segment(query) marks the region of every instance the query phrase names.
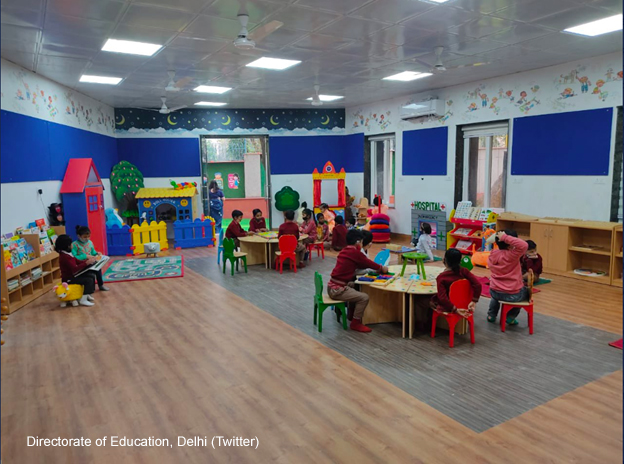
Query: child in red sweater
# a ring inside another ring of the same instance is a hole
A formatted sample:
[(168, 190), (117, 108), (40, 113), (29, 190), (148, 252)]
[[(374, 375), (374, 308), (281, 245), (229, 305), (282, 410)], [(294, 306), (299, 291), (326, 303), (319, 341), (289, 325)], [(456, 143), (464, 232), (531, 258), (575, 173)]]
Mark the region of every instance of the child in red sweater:
[[(300, 236), (299, 227), (295, 221), (295, 212), (292, 210), (287, 210), (284, 214), (285, 222), (281, 224), (278, 230), (278, 238), (284, 235), (294, 235), (298, 240)], [(298, 266), (303, 269), (305, 266), (303, 262), (306, 250), (306, 248), (303, 244), (298, 241), (295, 251), (299, 263)]]
[[(434, 295), (431, 300), (431, 308), (439, 312), (450, 313), (458, 312), (462, 315), (465, 315), (462, 310), (466, 310), (473, 312), (481, 294), (482, 286), (478, 279), (468, 270), (460, 266), (462, 254), (457, 248), (451, 248), (446, 251), (444, 258), (445, 271), (438, 275), (437, 280), (437, 295)], [(449, 297), (451, 285), (455, 282), (464, 278), (469, 281), (473, 291), (473, 295), (472, 302), (468, 304), (468, 308), (456, 308), (450, 300)]]
[(75, 285), (83, 285), (83, 295), (78, 303), (84, 306), (93, 306), (94, 299), (92, 295), (95, 290), (95, 277), (92, 273), (86, 272), (78, 276), (75, 275), (96, 262), (95, 257), (90, 257), (85, 260), (79, 260), (74, 257), (72, 253), (72, 238), (64, 234), (57, 237), (55, 244), (55, 248), (59, 255), (59, 264), (62, 282)]
[(344, 224), (344, 220), (342, 216), (336, 216), (335, 220), (335, 225), (332, 232), (331, 249), (335, 251), (340, 251), (347, 246), (347, 242), (346, 238), (348, 230)]
[[(528, 300), (529, 296), (528, 290), (524, 285), (520, 260), (527, 250), (528, 246), (524, 240), (517, 238), (517, 233), (511, 229), (497, 232), (495, 239), (498, 248), (492, 251), (488, 259), (488, 265), (491, 272), (490, 285), (490, 291), (491, 299), (487, 318), (489, 322), (495, 323), (500, 307), (500, 301), (507, 302), (518, 302)], [(506, 324), (511, 325), (517, 325), (516, 316), (520, 313), (520, 308), (513, 308), (508, 313)]]
[(316, 242), (318, 238), (317, 231), (317, 226), (315, 221), (313, 217), (313, 213), (309, 208), (305, 208), (302, 213), (303, 222), (299, 229), (302, 234), (307, 234), (308, 236), (303, 242), (304, 246), (305, 245), (311, 244)]
[(233, 210), (232, 215), (233, 220), (229, 225), (225, 234), (225, 238), (232, 238), (235, 242), (236, 248), (240, 248), (240, 243), (239, 238), (254, 234), (254, 231), (247, 232), (243, 229), (240, 223), (243, 217), (243, 213), (239, 210)]
[(350, 328), (355, 331), (362, 332), (369, 332), (372, 330), (361, 322), (369, 300), (369, 296), (362, 292), (355, 290), (353, 282), (357, 269), (364, 269), (369, 268), (384, 273), (388, 272), (387, 267), (382, 266), (367, 258), (361, 251), (361, 243), (363, 239), (362, 232), (354, 229), (348, 232), (346, 239), (347, 245), (338, 255), (336, 264), (331, 274), (331, 277), (328, 283), (328, 294), (332, 299), (353, 304), (349, 306), (349, 315), (348, 317), (351, 321)]
[(537, 252), (537, 246), (535, 242), (531, 240), (527, 240), (527, 244), (528, 248), (525, 255), (522, 256), (521, 261), (523, 280), (526, 281), (528, 280), (529, 269), (533, 271), (535, 281), (539, 280), (540, 276), (543, 273), (542, 258)]
[(268, 230), (266, 226), (266, 222), (264, 218), (260, 209), (253, 209), (253, 217), (250, 221), (249, 232), (267, 232)]

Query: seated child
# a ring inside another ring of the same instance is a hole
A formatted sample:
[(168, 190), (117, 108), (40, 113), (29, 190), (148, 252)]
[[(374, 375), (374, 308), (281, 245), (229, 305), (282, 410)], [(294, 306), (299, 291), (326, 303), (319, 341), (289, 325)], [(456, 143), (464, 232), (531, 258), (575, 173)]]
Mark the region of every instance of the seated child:
[[(528, 246), (524, 240), (517, 238), (517, 234), (514, 230), (497, 231), (495, 241), (499, 248), (491, 251), (488, 260), (488, 265), (491, 272), (490, 283), (490, 292), (491, 298), (487, 320), (494, 324), (500, 308), (500, 301), (507, 302), (517, 302), (529, 300), (528, 290), (523, 283), (520, 259), (526, 253)], [(511, 325), (517, 325), (516, 316), (520, 313), (520, 308), (514, 308), (508, 314), (506, 324)]]
[(78, 303), (84, 306), (94, 306), (92, 294), (95, 292), (95, 276), (91, 273), (84, 273), (79, 276), (75, 275), (90, 265), (96, 262), (95, 257), (89, 257), (85, 260), (78, 260), (71, 254), (72, 246), (72, 240), (70, 236), (64, 234), (57, 237), (55, 244), (55, 249), (59, 254), (59, 264), (62, 282), (65, 282), (69, 284), (82, 285), (84, 289), (83, 294)]
[[(448, 313), (458, 312), (463, 316), (468, 314), (464, 311), (474, 312), (476, 302), (478, 302), (482, 290), (482, 286), (479, 280), (468, 270), (460, 266), (462, 254), (457, 248), (451, 248), (446, 251), (443, 262), (445, 269), (437, 278), (437, 295), (432, 296), (431, 303), (432, 309), (439, 312)], [(453, 283), (462, 279), (467, 279), (473, 290), (473, 295), (472, 302), (468, 304), (468, 308), (456, 308), (449, 299), (450, 288)]]
[(335, 225), (335, 219), (337, 215), (334, 212), (330, 210), (328, 205), (326, 203), (322, 203), (319, 207), (321, 212), (322, 213), (329, 228), (330, 235), (332, 232), (333, 234), (333, 229)]
[(268, 230), (266, 226), (266, 222), (264, 218), (260, 209), (253, 209), (253, 216), (250, 221), (249, 230), (251, 232), (267, 232)]
[(317, 236), (319, 241), (323, 241), (325, 245), (325, 248), (328, 248), (330, 243), (330, 235), (329, 228), (322, 213), (318, 213), (316, 217), (318, 222), (317, 231)]
[(304, 209), (302, 214), (303, 222), (299, 229), (302, 234), (306, 234), (309, 236), (301, 242), (305, 245), (312, 244), (316, 242), (318, 238), (317, 231), (317, 227), (316, 223), (313, 218), (313, 213), (309, 208)]
[(364, 256), (361, 250), (361, 243), (363, 239), (362, 231), (356, 230), (350, 230), (346, 237), (347, 245), (338, 255), (337, 260), (327, 287), (329, 296), (335, 300), (351, 303), (349, 306), (348, 319), (351, 320), (350, 328), (355, 331), (362, 332), (371, 332), (370, 328), (362, 324), (362, 319), (370, 297), (366, 294), (355, 290), (353, 281), (355, 277), (356, 270), (369, 268), (384, 273), (388, 272), (387, 267), (378, 264)]
[(331, 249), (335, 251), (340, 251), (347, 245), (346, 238), (348, 230), (343, 224), (344, 220), (342, 216), (337, 216), (335, 219), (335, 226), (332, 235), (331, 245)]
[[(102, 254), (96, 251), (90, 239), (91, 233), (89, 227), (77, 225), (76, 230), (78, 240), (73, 242), (71, 249), (73, 256), (79, 261), (85, 261), (91, 257), (95, 257), (96, 259), (101, 258)], [(100, 291), (109, 291), (110, 289), (104, 285), (102, 272), (101, 270), (93, 271), (94, 270), (86, 272), (95, 276), (98, 286)]]
[(539, 280), (541, 274), (543, 270), (542, 265), (542, 257), (537, 252), (537, 246), (535, 242), (531, 240), (527, 240), (527, 244), (528, 248), (526, 254), (522, 256), (521, 261), (523, 280), (526, 281), (528, 280), (528, 274), (530, 269), (533, 270), (534, 278), (535, 281)]
[(239, 237), (244, 237), (255, 233), (252, 231), (246, 232), (240, 224), (243, 218), (243, 213), (239, 210), (234, 210), (232, 213), (232, 217), (233, 219), (226, 230), (225, 237), (226, 238), (234, 239), (236, 248), (240, 247)]
[[(298, 240), (300, 236), (299, 227), (295, 221), (295, 212), (292, 210), (287, 210), (284, 214), (285, 222), (281, 224), (278, 230), (278, 238), (284, 235), (294, 235)], [(306, 250), (306, 248), (303, 244), (298, 241), (297, 246), (295, 250), (295, 254), (297, 255), (297, 259), (300, 264), (297, 264), (302, 268), (306, 267), (303, 262)]]
[(351, 230), (355, 228), (355, 226), (351, 221), (354, 219), (348, 220), (350, 219), (345, 219), (344, 222), (344, 224), (347, 229), (347, 230)]
[[(367, 230), (362, 230), (362, 246), (361, 251), (368, 259), (368, 250), (371, 248), (373, 240), (373, 233)], [(365, 275), (372, 270), (367, 268), (365, 269), (360, 269), (356, 270), (356, 275)]]
[(411, 244), (413, 247), (415, 243), (417, 252), (427, 254), (428, 258), (426, 262), (430, 262), (434, 261), (434, 257), (432, 251), (433, 239), (430, 235), (432, 231), (430, 224), (426, 223), (421, 223), (420, 228), (420, 234), (416, 243), (415, 239)]

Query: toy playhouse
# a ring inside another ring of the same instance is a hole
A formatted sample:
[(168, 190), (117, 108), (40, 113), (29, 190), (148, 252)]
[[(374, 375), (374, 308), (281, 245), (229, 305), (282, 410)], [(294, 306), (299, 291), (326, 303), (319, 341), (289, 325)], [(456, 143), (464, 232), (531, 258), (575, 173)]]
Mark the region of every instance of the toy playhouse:
[(168, 188), (142, 188), (137, 192), (136, 197), (138, 201), (139, 215), (142, 221), (148, 221), (150, 224), (152, 221), (172, 223), (177, 220), (192, 220), (202, 215), (199, 211), (200, 205), (197, 188), (194, 185), (180, 189)]
[(323, 180), (338, 180), (338, 198), (337, 205), (329, 205), (329, 210), (333, 211), (338, 216), (345, 217), (346, 198), (345, 183), (346, 173), (343, 167), (338, 173), (335, 169), (332, 163), (329, 160), (324, 166), (321, 174), (315, 167), (312, 175), (314, 184), (313, 187), (314, 215), (318, 214), (320, 211), (320, 205), (323, 203), (321, 199), (321, 184)]
[(108, 251), (106, 231), (106, 221), (103, 194), (103, 185), (92, 158), (71, 158), (69, 162), (60, 191), (64, 208), (67, 234), (76, 240), (76, 225), (88, 226), (91, 231), (91, 239), (96, 249), (106, 255)]

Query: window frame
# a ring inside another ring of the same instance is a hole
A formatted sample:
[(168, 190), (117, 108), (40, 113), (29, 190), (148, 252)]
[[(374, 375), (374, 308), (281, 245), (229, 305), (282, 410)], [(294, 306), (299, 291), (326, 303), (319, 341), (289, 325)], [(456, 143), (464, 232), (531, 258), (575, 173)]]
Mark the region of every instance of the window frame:
[(370, 149), (370, 169), (368, 173), (369, 179), (371, 203), (376, 193), (379, 194), (377, 183), (377, 142), (383, 142), (384, 168), (384, 190), (381, 194), (385, 204), (390, 208), (395, 208), (395, 204), (394, 200), (396, 188), (396, 135), (393, 133), (367, 137)]

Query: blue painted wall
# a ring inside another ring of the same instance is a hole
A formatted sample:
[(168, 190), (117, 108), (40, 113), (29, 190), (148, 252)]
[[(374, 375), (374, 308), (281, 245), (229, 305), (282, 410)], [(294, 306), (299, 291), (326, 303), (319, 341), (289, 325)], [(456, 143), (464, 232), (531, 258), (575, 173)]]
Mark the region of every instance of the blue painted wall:
[(108, 178), (113, 165), (118, 162), (116, 138), (111, 137), (3, 110), (0, 113), (0, 149), (2, 153), (0, 160), (0, 179), (1, 183), (62, 180), (70, 158), (92, 158), (101, 177)]
[(201, 177), (200, 150), (199, 136), (195, 138), (123, 138), (117, 139), (117, 149), (119, 159), (128, 161), (136, 165), (144, 177)]
[(403, 145), (402, 154), (403, 158), (402, 171), (402, 175), (439, 176), (443, 176), (447, 174), (448, 132), (448, 127), (435, 128), (407, 131), (403, 131)]

